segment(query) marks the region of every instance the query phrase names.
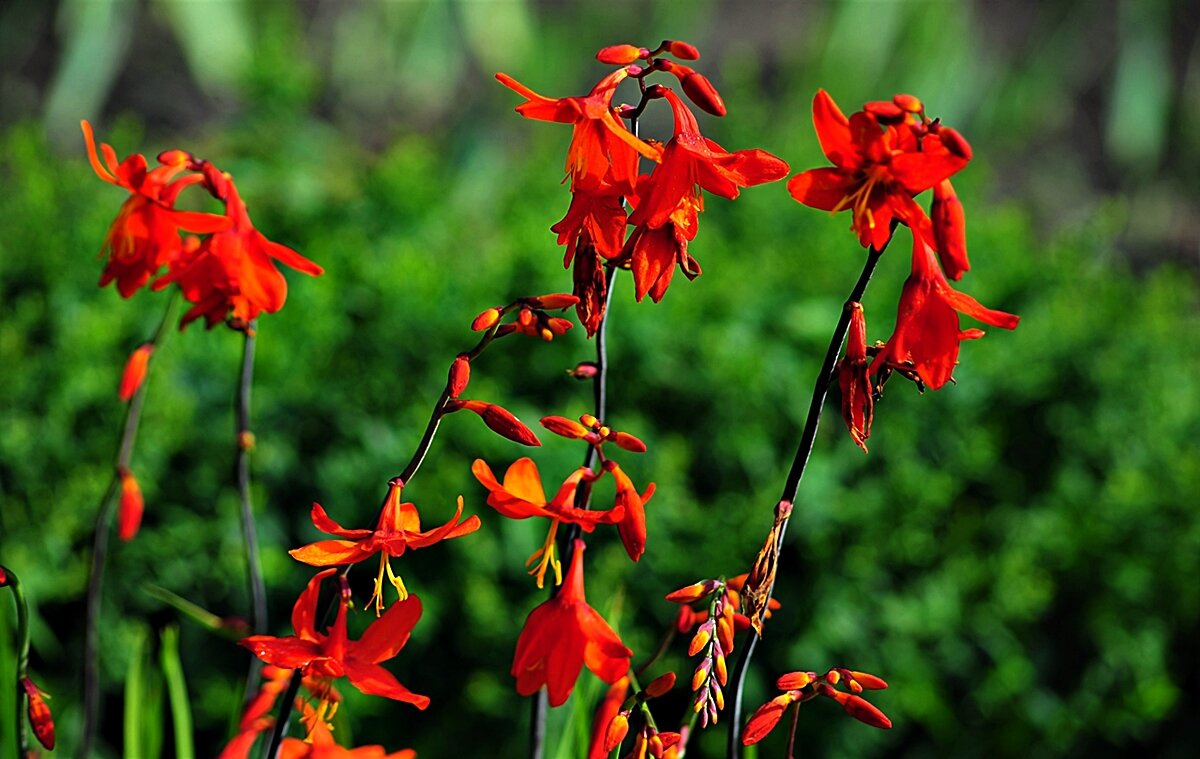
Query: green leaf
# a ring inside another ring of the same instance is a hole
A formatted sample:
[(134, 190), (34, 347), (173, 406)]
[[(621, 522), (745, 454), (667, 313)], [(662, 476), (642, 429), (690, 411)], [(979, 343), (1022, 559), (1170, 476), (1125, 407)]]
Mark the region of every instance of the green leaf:
[(178, 759), (194, 759), (191, 712), (182, 665), (179, 654), (179, 631), (177, 626), (169, 625), (161, 632), (161, 661), (163, 674), (166, 682), (172, 717), (176, 749), (175, 754)]

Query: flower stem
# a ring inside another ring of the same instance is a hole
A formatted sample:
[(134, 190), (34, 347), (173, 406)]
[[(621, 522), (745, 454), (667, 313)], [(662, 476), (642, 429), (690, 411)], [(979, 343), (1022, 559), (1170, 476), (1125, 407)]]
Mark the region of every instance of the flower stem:
[[(119, 446), (112, 479), (100, 501), (94, 535), (92, 559), (87, 592), (84, 664), (84, 702), (82, 731), (77, 756), (81, 759), (89, 759), (96, 732), (100, 701), (100, 676), (98, 660), (99, 636), (99, 621), (110, 529), (121, 472), (128, 470), (132, 455), (148, 385), (148, 377), (133, 395), (127, 407), (124, 428)], [(161, 319), (150, 342), (152, 349), (149, 361), (153, 361), (158, 347), (167, 333), (166, 325), (171, 321), (178, 293), (172, 292), (168, 299)]]
[[(815, 382), (806, 420), (795, 456), (785, 482), (780, 500), (793, 503), (814, 446), (821, 416), (830, 385), (833, 381), (836, 363), (848, 331), (851, 313), (851, 304), (861, 301), (878, 262), (887, 246), (880, 250), (869, 248), (866, 263), (843, 308), (827, 349), (824, 360)], [(747, 631), (737, 666), (732, 697), (732, 712), (729, 724), (727, 747), (727, 759), (736, 759), (740, 754), (741, 716), (744, 681), (758, 638), (752, 629)], [(776, 561), (781, 551), (790, 517), (780, 525), (774, 549)], [(766, 589), (764, 604), (769, 603), (774, 587), (774, 577)]]
[[(236, 450), (235, 473), (240, 502), (240, 516), (248, 570), (248, 581), (252, 604), (252, 629), (255, 634), (266, 634), (268, 625), (266, 594), (262, 571), (255, 519), (253, 513), (250, 488), (250, 469), (249, 454), (254, 445), (250, 416), (257, 326), (255, 321), (251, 321), (244, 330), (244, 344), (236, 402), (236, 419), (235, 442)], [(247, 705), (257, 691), (262, 662), (251, 656), (242, 705)]]
[(22, 683), (27, 676), (30, 639), (27, 603), (17, 575), (5, 566), (0, 565), (0, 586), (8, 587), (12, 591), (17, 613), (17, 636), (19, 644), (16, 674), (14, 685), (16, 696), (14, 701), (15, 707), (14, 735), (17, 751), (14, 756), (25, 757), (29, 750), (27, 728), (25, 718), (27, 695)]

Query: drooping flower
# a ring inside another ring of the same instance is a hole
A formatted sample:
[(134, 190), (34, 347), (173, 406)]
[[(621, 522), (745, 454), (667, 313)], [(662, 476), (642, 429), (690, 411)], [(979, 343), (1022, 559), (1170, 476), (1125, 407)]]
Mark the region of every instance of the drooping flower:
[(99, 158), (91, 124), (84, 119), (81, 124), (92, 168), (101, 179), (129, 191), (131, 195), (122, 206), (106, 236), (101, 255), (106, 257), (106, 264), (99, 283), (101, 288), (114, 280), (121, 296), (127, 298), (143, 286), (164, 266), (175, 259), (182, 252), (180, 230), (196, 233), (212, 233), (227, 228), (231, 221), (222, 215), (176, 210), (173, 206), (181, 190), (203, 180), (199, 174), (191, 174), (175, 180), (180, 172), (187, 169), (187, 161), (179, 151), (164, 153), (171, 161), (151, 170), (144, 155), (134, 154), (118, 163), (115, 151), (107, 143), (99, 145), (104, 161)]
[(510, 519), (545, 518), (551, 521), (546, 540), (541, 547), (530, 556), (526, 566), (537, 565), (529, 572), (537, 577), (538, 588), (543, 586), (545, 573), (553, 567), (557, 584), (562, 582), (561, 565), (557, 557), (556, 540), (557, 528), (560, 523), (576, 524), (585, 532), (591, 533), (599, 524), (616, 524), (625, 518), (625, 507), (621, 504), (609, 510), (577, 509), (574, 504), (579, 484), (592, 473), (584, 466), (570, 473), (552, 500), (547, 500), (536, 464), (527, 456), (516, 461), (506, 470), (503, 483), (499, 482), (486, 462), (478, 458), (472, 465), (472, 473), (489, 492), (487, 504)]
[(49, 696), (36, 685), (28, 676), (20, 678), (20, 684), (25, 693), (26, 699), (26, 715), (37, 739), (42, 746), (48, 750), (53, 751), (56, 742), (55, 729), (52, 712), (45, 700)]
[(523, 696), (529, 696), (546, 686), (550, 706), (560, 706), (569, 697), (584, 665), (606, 683), (613, 684), (628, 673), (632, 653), (602, 617), (585, 602), (583, 563), (584, 542), (577, 539), (574, 544), (571, 565), (562, 586), (557, 594), (537, 607), (529, 614), (518, 640), (511, 673), (516, 679), (516, 691)]
[(650, 483), (644, 493), (639, 494), (628, 475), (612, 459), (604, 462), (604, 469), (612, 474), (616, 483), (616, 508), (623, 508), (624, 516), (618, 524), (618, 532), (629, 557), (634, 561), (638, 561), (644, 552), (647, 536), (644, 506), (652, 497), (655, 491), (655, 483)]
[(393, 573), (389, 558), (402, 556), (407, 549), (425, 548), (441, 541), (465, 536), (480, 528), (480, 517), (473, 515), (460, 522), (464, 505), (462, 497), (458, 498), (456, 514), (446, 524), (422, 532), (419, 513), (414, 503), (401, 503), (402, 482), (395, 478), (389, 484), (389, 489), (375, 529), (346, 529), (330, 517), (319, 503), (314, 503), (311, 512), (312, 523), (323, 532), (334, 535), (339, 539), (319, 541), (288, 552), (296, 559), (311, 566), (337, 566), (357, 563), (379, 553), (380, 562), (373, 595), (368, 603), (374, 602), (378, 616), (383, 607), (383, 580), (385, 573), (402, 601), (409, 595), (400, 577)]
[(225, 204), (229, 227), (183, 248), (179, 261), (168, 274), (156, 280), (152, 286), (156, 291), (177, 283), (186, 300), (194, 305), (181, 318), (181, 328), (203, 316), (209, 328), (231, 316), (234, 327), (243, 328), (261, 314), (277, 312), (286, 302), (287, 282), (272, 261), (276, 260), (311, 277), (323, 274), (323, 268), (286, 246), (269, 240), (255, 228), (231, 178), (206, 162), (196, 162), (211, 193)]
[(845, 356), (837, 363), (836, 374), (841, 394), (841, 410), (843, 419), (855, 443), (866, 453), (867, 449), (865, 441), (869, 438), (873, 412), (873, 391), (869, 374), (864, 312), (861, 303), (850, 303), (851, 313)]
[(981, 338), (984, 333), (978, 329), (960, 330), (959, 312), (990, 325), (1006, 329), (1015, 329), (1019, 321), (1019, 316), (983, 307), (976, 299), (952, 288), (939, 266), (933, 249), (914, 228), (912, 271), (902, 289), (895, 330), (882, 351), (876, 356), (871, 365), (871, 374), (894, 371), (914, 373), (929, 389), (938, 389), (951, 379), (958, 355), (961, 340)]
[(316, 631), (317, 607), (321, 582), (335, 573), (336, 569), (326, 569), (312, 578), (293, 607), (292, 620), (295, 635), (284, 637), (264, 635), (249, 636), (238, 642), (266, 663), (289, 669), (300, 669), (305, 676), (328, 678), (346, 677), (359, 691), (371, 695), (378, 695), (412, 704), (423, 711), (429, 704), (428, 697), (411, 692), (379, 664), (396, 656), (406, 643), (422, 612), (420, 598), (413, 594), (391, 605), (380, 618), (371, 623), (358, 641), (348, 639), (346, 621), (349, 598), (349, 584), (341, 577), (341, 595), (336, 618), (327, 634)]
[(120, 484), (120, 496), (118, 514), (118, 536), (120, 540), (127, 542), (135, 537), (140, 527), (144, 511), (144, 498), (137, 480), (130, 470), (123, 468), (118, 473)]
[(933, 200), (931, 208), (932, 235), (935, 242), (940, 262), (948, 278), (957, 282), (970, 268), (966, 245), (965, 216), (962, 204), (954, 190), (950, 180), (946, 179), (935, 185), (933, 189)]
[(671, 105), (674, 116), (674, 135), (663, 151), (661, 162), (647, 182), (639, 184), (635, 209), (628, 221), (636, 227), (626, 244), (635, 280), (635, 296), (640, 301), (648, 292), (656, 302), (664, 295), (677, 263), (690, 278), (700, 274), (699, 267), (687, 252), (687, 243), (695, 238), (698, 214), (703, 208), (701, 189), (728, 199), (736, 198), (742, 188), (780, 179), (787, 175), (788, 167), (784, 161), (765, 151), (756, 149), (727, 152), (719, 145), (701, 134), (695, 116), (675, 93), (666, 87), (661, 92)]
[(935, 129), (913, 121), (914, 116), (898, 102), (909, 96), (897, 96), (897, 102), (873, 104), (847, 118), (826, 91), (820, 90), (814, 98), (813, 121), (822, 150), (835, 167), (811, 169), (790, 178), (787, 188), (796, 200), (811, 207), (832, 212), (850, 209), (853, 215), (852, 227), (858, 235), (862, 245), (882, 250), (891, 237), (893, 219), (915, 228), (928, 222), (926, 215), (912, 197), (931, 188), (965, 166), (971, 156), (969, 145), (956, 131), (943, 127)]

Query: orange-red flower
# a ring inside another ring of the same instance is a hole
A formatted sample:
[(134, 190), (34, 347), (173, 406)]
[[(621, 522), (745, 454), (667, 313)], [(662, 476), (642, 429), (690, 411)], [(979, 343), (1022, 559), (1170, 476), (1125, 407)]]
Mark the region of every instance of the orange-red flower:
[(873, 391), (869, 374), (869, 363), (867, 353), (865, 319), (861, 303), (850, 303), (851, 314), (845, 355), (837, 365), (836, 373), (841, 393), (841, 410), (844, 421), (855, 443), (866, 453), (867, 449), (865, 441), (869, 438), (873, 412)]
[(289, 669), (300, 669), (305, 676), (335, 678), (345, 676), (358, 690), (370, 695), (378, 695), (412, 704), (423, 710), (429, 705), (428, 697), (411, 692), (378, 663), (395, 657), (406, 643), (422, 612), (421, 600), (415, 594), (395, 603), (378, 619), (372, 622), (359, 640), (348, 640), (346, 624), (349, 590), (345, 577), (341, 578), (341, 596), (336, 618), (326, 635), (315, 629), (320, 583), (338, 570), (327, 569), (314, 576), (295, 603), (292, 614), (294, 636), (278, 637), (266, 635), (250, 636), (238, 642), (266, 663)]
[(271, 241), (255, 228), (231, 178), (206, 162), (198, 162), (211, 193), (225, 203), (229, 227), (184, 248), (177, 263), (168, 274), (154, 281), (153, 289), (160, 290), (176, 282), (185, 298), (194, 305), (181, 319), (181, 327), (203, 316), (209, 328), (231, 316), (235, 326), (245, 326), (263, 312), (274, 313), (283, 306), (287, 295), (287, 282), (274, 265), (273, 259), (312, 277), (323, 273), (323, 268), (286, 246)]
[(768, 152), (756, 149), (727, 152), (715, 142), (701, 135), (695, 116), (672, 90), (661, 88), (674, 113), (674, 135), (663, 151), (661, 162), (649, 179), (649, 186), (639, 185), (636, 209), (629, 220), (636, 228), (626, 245), (632, 259), (636, 298), (640, 301), (648, 292), (655, 301), (661, 300), (678, 263), (689, 278), (700, 274), (699, 266), (687, 252), (687, 243), (695, 237), (698, 213), (703, 209), (701, 189), (728, 199), (735, 199), (742, 188), (784, 178), (788, 170), (788, 164)]
[(543, 687), (547, 687), (549, 704), (557, 707), (568, 699), (584, 665), (606, 683), (613, 684), (628, 672), (632, 653), (602, 617), (586, 603), (582, 560), (586, 544), (577, 539), (574, 544), (572, 560), (564, 582), (557, 594), (534, 609), (528, 617), (518, 640), (511, 672), (516, 679), (516, 691), (523, 696), (532, 695)]
[(1006, 329), (1015, 329), (1020, 317), (1005, 312), (986, 308), (973, 298), (952, 288), (938, 265), (933, 249), (914, 228), (912, 272), (903, 286), (895, 329), (885, 348), (875, 358), (871, 366), (872, 373), (894, 371), (915, 373), (923, 383), (932, 389), (938, 389), (951, 379), (962, 340), (982, 338), (984, 332), (978, 329), (960, 330), (959, 313), (963, 313), (987, 324)]
[[(851, 716), (868, 725), (889, 730), (893, 725), (884, 713), (857, 694), (865, 690), (887, 689), (887, 683), (880, 678), (870, 674), (841, 668), (834, 668), (822, 675), (812, 672), (790, 672), (777, 679), (777, 687), (785, 692), (764, 704), (750, 717), (742, 736), (742, 743), (747, 746), (757, 743), (773, 730), (789, 707), (823, 696), (835, 701)], [(840, 683), (846, 685), (851, 692), (840, 691), (835, 688)]]
[(392, 571), (388, 558), (402, 556), (406, 550), (424, 548), (444, 540), (466, 536), (481, 527), (479, 517), (473, 515), (459, 522), (464, 505), (460, 495), (454, 517), (445, 524), (427, 531), (421, 531), (420, 516), (414, 503), (400, 503), (403, 484), (398, 480), (392, 480), (375, 530), (344, 528), (330, 517), (319, 503), (313, 503), (311, 518), (317, 529), (340, 538), (321, 541), (288, 551), (295, 559), (313, 566), (333, 566), (357, 563), (375, 554), (380, 553), (380, 563), (373, 596), (367, 602), (375, 601), (377, 615), (383, 608), (383, 578), (385, 573), (402, 600), (409, 596), (401, 578)]
[(644, 506), (652, 497), (655, 491), (655, 483), (650, 483), (644, 493), (639, 494), (631, 480), (613, 460), (606, 460), (603, 468), (612, 474), (616, 483), (616, 505), (614, 509), (623, 508), (624, 515), (618, 526), (620, 537), (629, 557), (636, 563), (644, 552), (647, 533), (646, 528)]
[(140, 527), (144, 510), (144, 498), (138, 482), (132, 472), (122, 467), (119, 473), (120, 487), (120, 496), (118, 514), (118, 536), (121, 541), (131, 541), (136, 535)]
[(629, 66), (614, 71), (602, 79), (587, 96), (554, 99), (541, 96), (503, 73), (497, 73), (496, 78), (504, 85), (526, 98), (527, 102), (516, 107), (517, 112), (529, 119), (574, 124), (574, 132), (567, 156), (565, 170), (572, 177), (572, 191), (597, 192), (605, 180), (619, 191), (631, 190), (637, 175), (637, 153), (658, 161), (659, 149), (639, 140), (617, 119), (611, 101), (618, 85), (631, 74)]
[(788, 189), (796, 200), (808, 206), (832, 212), (850, 209), (853, 214), (852, 226), (863, 245), (882, 250), (890, 239), (894, 219), (915, 228), (928, 222), (923, 210), (913, 201), (913, 196), (931, 188), (965, 166), (971, 156), (969, 145), (953, 130), (927, 128), (924, 123), (913, 123), (913, 115), (904, 106), (920, 108), (919, 103), (911, 106), (909, 96), (897, 96), (896, 103), (871, 104), (848, 119), (824, 89), (814, 97), (813, 120), (821, 147), (834, 167), (808, 170), (789, 179)]
[(382, 746), (376, 745), (347, 749), (338, 745), (327, 727), (322, 723), (318, 723), (306, 740), (285, 737), (280, 746), (279, 759), (415, 759), (417, 753), (410, 749), (389, 753)]
[(227, 228), (231, 220), (219, 215), (176, 210), (172, 207), (181, 190), (203, 179), (195, 173), (173, 180), (179, 173), (187, 168), (186, 158), (178, 150), (163, 154), (171, 161), (150, 170), (146, 159), (142, 154), (132, 154), (119, 163), (113, 147), (102, 143), (99, 148), (105, 160), (101, 162), (90, 123), (84, 119), (81, 124), (92, 168), (101, 179), (129, 191), (131, 195), (122, 206), (108, 232), (100, 254), (108, 258), (99, 283), (102, 287), (113, 281), (122, 297), (130, 297), (164, 266), (176, 258), (181, 252), (180, 230), (198, 233), (211, 233)]
[(542, 546), (528, 559), (527, 566), (537, 563), (530, 573), (536, 575), (539, 588), (543, 586), (545, 574), (549, 568), (554, 568), (557, 584), (562, 582), (561, 565), (556, 556), (556, 534), (559, 523), (577, 524), (585, 532), (592, 532), (598, 524), (617, 524), (626, 517), (625, 505), (618, 505), (609, 510), (595, 510), (581, 509), (574, 506), (576, 492), (582, 480), (592, 475), (588, 468), (581, 467), (570, 474), (551, 501), (547, 501), (537, 466), (529, 457), (516, 460), (506, 471), (503, 483), (499, 482), (486, 462), (479, 458), (472, 464), (472, 472), (489, 493), (487, 504), (510, 519), (525, 519), (533, 517), (543, 517), (552, 520), (547, 537)]
[(154, 343), (144, 343), (131, 353), (124, 367), (118, 390), (118, 398), (124, 402), (129, 402), (141, 386), (145, 378), (148, 366), (154, 347)]
[(25, 693), (27, 701), (26, 707), (27, 717), (36, 737), (41, 745), (48, 750), (53, 751), (56, 742), (55, 729), (52, 712), (45, 700), (49, 696), (43, 691), (28, 677), (22, 677), (19, 682)]

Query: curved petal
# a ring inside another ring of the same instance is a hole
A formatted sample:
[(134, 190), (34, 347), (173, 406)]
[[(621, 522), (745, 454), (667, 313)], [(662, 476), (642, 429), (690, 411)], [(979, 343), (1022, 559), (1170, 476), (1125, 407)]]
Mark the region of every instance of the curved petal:
[(291, 636), (281, 638), (267, 635), (256, 635), (241, 639), (238, 644), (250, 650), (256, 657), (267, 663), (287, 669), (301, 668), (321, 654), (318, 644)]
[(314, 501), (310, 516), (314, 525), (322, 532), (353, 540), (359, 540), (372, 535), (374, 531), (363, 529), (348, 529), (344, 528), (330, 517), (322, 506)]
[(818, 139), (822, 149), (826, 156), (832, 163), (841, 168), (852, 168), (859, 165), (861, 158), (858, 148), (851, 137), (848, 119), (825, 90), (821, 88), (813, 99), (813, 120)]
[(315, 630), (316, 607), (318, 602), (321, 582), (337, 571), (331, 568), (317, 573), (309, 581), (294, 605), (291, 619), (294, 631), (301, 639), (314, 642), (321, 640), (323, 636), (319, 636)]
[(571, 103), (569, 98), (559, 99), (550, 99), (538, 94), (506, 74), (498, 73), (494, 76), (502, 84), (526, 98), (528, 102), (518, 105), (516, 111), (526, 118), (563, 123), (573, 123), (578, 117), (579, 109), (575, 104)]
[(374, 664), (393, 658), (405, 645), (422, 614), (422, 605), (418, 596), (411, 595), (404, 600), (392, 604), (382, 616), (370, 625), (358, 641), (349, 644), (352, 657)]
[(368, 663), (352, 659), (344, 662), (346, 676), (354, 686), (362, 692), (369, 695), (377, 695), (412, 704), (421, 710), (426, 709), (431, 701), (427, 696), (416, 694), (406, 688), (389, 672), (377, 664)]
[(589, 606), (583, 603), (577, 610), (579, 625), (587, 639), (583, 654), (586, 666), (599, 678), (609, 684), (613, 683), (628, 673), (632, 655), (632, 651), (622, 643), (619, 637), (599, 614)]
[(539, 472), (535, 463), (528, 457), (524, 457), (514, 462), (507, 470), (504, 477), (503, 488), (507, 493), (516, 498), (541, 506), (545, 504), (546, 500)]
[(936, 135), (928, 135), (923, 139), (921, 152), (906, 152), (893, 157), (891, 165), (892, 174), (912, 196), (928, 190), (966, 166), (968, 159), (950, 152)]
[(848, 196), (853, 193), (860, 183), (856, 176), (834, 168), (820, 168), (805, 171), (794, 176), (788, 181), (787, 188), (790, 194), (799, 202), (810, 207), (832, 212), (843, 208)]
[(346, 540), (323, 540), (288, 551), (290, 555), (297, 560), (308, 565), (329, 567), (356, 563), (372, 555), (373, 551), (365, 550), (361, 542)]

